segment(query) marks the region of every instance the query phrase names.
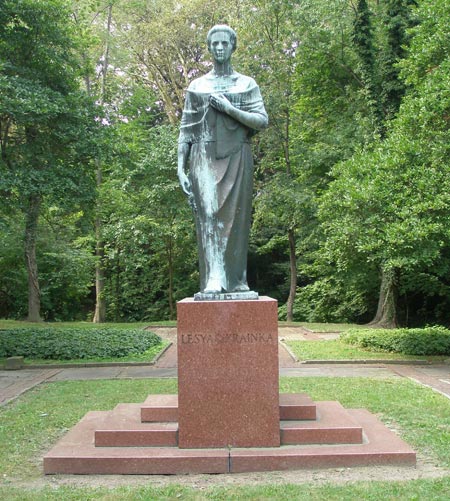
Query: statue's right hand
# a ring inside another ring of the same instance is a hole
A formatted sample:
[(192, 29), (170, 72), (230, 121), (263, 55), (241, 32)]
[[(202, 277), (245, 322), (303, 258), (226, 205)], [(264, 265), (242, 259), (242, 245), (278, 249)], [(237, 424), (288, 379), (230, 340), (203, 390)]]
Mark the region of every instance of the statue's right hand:
[(192, 193), (191, 184), (189, 180), (189, 179), (184, 171), (178, 171), (178, 175), (180, 183), (181, 186), (183, 191), (188, 197), (192, 197)]

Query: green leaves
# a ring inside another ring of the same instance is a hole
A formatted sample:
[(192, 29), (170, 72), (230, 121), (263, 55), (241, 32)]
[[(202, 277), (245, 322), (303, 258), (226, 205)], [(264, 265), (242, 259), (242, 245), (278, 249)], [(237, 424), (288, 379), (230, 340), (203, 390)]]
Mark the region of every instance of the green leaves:
[(450, 355), (450, 331), (441, 326), (431, 326), (421, 329), (395, 329), (393, 330), (373, 329), (351, 330), (341, 335), (340, 339), (347, 343), (375, 351), (383, 351), (401, 353), (409, 355), (427, 356), (444, 355)]
[(162, 338), (151, 332), (143, 330), (111, 328), (87, 329), (66, 328), (62, 329), (53, 328), (30, 329), (20, 329), (0, 330), (0, 357), (23, 356), (28, 358), (61, 360), (123, 357), (133, 354), (139, 354), (160, 343)]

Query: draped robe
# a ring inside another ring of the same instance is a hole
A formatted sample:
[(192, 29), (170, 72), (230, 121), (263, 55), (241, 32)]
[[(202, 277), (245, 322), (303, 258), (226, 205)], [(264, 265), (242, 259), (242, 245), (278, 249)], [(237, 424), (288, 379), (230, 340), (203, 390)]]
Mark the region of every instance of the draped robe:
[(219, 284), (219, 291), (231, 292), (248, 290), (246, 273), (248, 245), (251, 217), (251, 207), (253, 183), (253, 162), (250, 144), (250, 139), (256, 132), (224, 113), (218, 111), (210, 105), (209, 100), (212, 93), (222, 93), (236, 108), (251, 113), (256, 113), (264, 117), (264, 124), (267, 125), (267, 116), (259, 89), (252, 78), (235, 73), (228, 77), (214, 78), (209, 74), (192, 82), (188, 89), (181, 124), (179, 142), (190, 144), (189, 167), (189, 175), (193, 196), (199, 254), (199, 260), (201, 291), (203, 292), (209, 283)]

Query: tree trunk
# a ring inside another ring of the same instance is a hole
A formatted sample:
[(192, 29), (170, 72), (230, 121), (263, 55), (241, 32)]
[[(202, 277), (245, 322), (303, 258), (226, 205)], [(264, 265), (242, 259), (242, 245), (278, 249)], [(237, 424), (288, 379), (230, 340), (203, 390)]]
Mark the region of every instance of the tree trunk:
[(379, 297), (377, 311), (374, 318), (368, 325), (383, 328), (395, 328), (398, 326), (396, 312), (396, 271), (392, 269), (387, 270), (383, 269), (382, 273)]
[(40, 314), (40, 288), (38, 278), (38, 270), (36, 258), (36, 248), (37, 228), (41, 203), (41, 199), (39, 195), (34, 194), (29, 196), (28, 205), (26, 209), (24, 246), (26, 266), (28, 278), (28, 310), (27, 321), (34, 322), (38, 322), (42, 321)]
[[(104, 271), (104, 244), (101, 233), (102, 227), (101, 217), (98, 213), (98, 206), (95, 221), (96, 249), (95, 283), (96, 293), (96, 298), (95, 311), (93, 319), (93, 323), (103, 323), (106, 319), (106, 305), (104, 295), (105, 272)], [(97, 169), (97, 186), (100, 187), (102, 182), (102, 174), (100, 162), (98, 162)]]
[[(104, 323), (106, 320), (106, 304), (104, 294), (105, 273), (104, 268), (104, 258), (105, 260), (104, 243), (102, 237), (102, 222), (99, 213), (99, 208), (97, 205), (97, 215), (95, 219), (96, 249), (96, 259), (97, 257), (95, 272), (96, 277), (95, 281), (96, 295), (95, 314), (94, 312), (93, 323)], [(100, 100), (103, 106), (106, 96), (107, 77), (109, 62), (110, 40), (112, 21), (112, 10), (113, 6), (112, 2), (108, 6), (107, 29), (107, 36), (102, 67), (101, 91)], [(96, 158), (96, 167), (97, 187), (100, 188), (102, 183), (102, 164), (100, 158)]]
[(297, 272), (296, 255), (296, 251), (294, 231), (291, 228), (288, 232), (289, 245), (290, 255), (290, 288), (289, 295), (287, 303), (287, 321), (292, 323), (293, 319), (293, 311), (296, 292), (297, 284)]
[(169, 315), (170, 320), (173, 320), (175, 317), (175, 311), (173, 283), (174, 275), (173, 250), (173, 242), (171, 237), (169, 235), (168, 250), (167, 256), (168, 258), (168, 277), (169, 281), (168, 288)]

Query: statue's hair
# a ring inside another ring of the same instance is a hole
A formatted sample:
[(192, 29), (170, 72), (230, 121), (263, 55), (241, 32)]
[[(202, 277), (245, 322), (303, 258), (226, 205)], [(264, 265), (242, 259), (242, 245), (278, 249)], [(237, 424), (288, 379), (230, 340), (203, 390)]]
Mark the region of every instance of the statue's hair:
[(208, 49), (210, 49), (211, 39), (212, 35), (217, 32), (224, 32), (228, 33), (230, 37), (230, 41), (233, 47), (233, 51), (236, 50), (237, 44), (237, 37), (236, 33), (232, 28), (227, 25), (222, 24), (218, 24), (218, 25), (213, 26), (209, 31), (207, 35), (207, 41)]

